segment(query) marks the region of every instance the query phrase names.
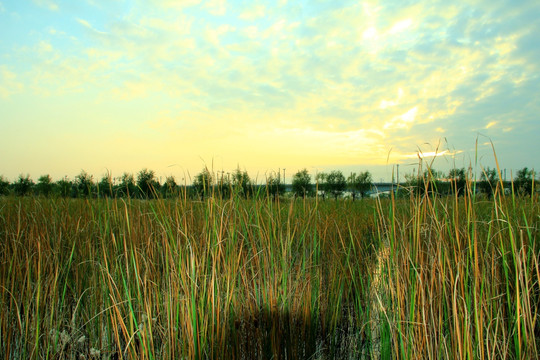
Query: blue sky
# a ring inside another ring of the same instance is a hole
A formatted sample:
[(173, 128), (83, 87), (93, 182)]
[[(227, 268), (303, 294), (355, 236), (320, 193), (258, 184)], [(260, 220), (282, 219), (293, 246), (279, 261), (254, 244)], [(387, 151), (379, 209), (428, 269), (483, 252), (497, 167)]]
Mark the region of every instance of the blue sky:
[(287, 177), (305, 167), (312, 173), (339, 168), (345, 172), (371, 170), (377, 180), (390, 178), (395, 164), (400, 164), (400, 171), (409, 172), (418, 167), (419, 152), (430, 162), (434, 151), (438, 151), (435, 168), (495, 166), (492, 141), (501, 167), (514, 171), (524, 166), (539, 169), (540, 101), (540, 4), (536, 1), (485, 1), (463, 2), (433, 1), (252, 1), (200, 0), (124, 1), (0, 0), (0, 117), (0, 173), (10, 179), (29, 172), (34, 178), (47, 173), (56, 178), (78, 175), (82, 168), (99, 178), (108, 170), (115, 176), (149, 167), (161, 176), (173, 175), (179, 179), (197, 173), (204, 166), (230, 171), (238, 166), (260, 179), (278, 168), (287, 168)]

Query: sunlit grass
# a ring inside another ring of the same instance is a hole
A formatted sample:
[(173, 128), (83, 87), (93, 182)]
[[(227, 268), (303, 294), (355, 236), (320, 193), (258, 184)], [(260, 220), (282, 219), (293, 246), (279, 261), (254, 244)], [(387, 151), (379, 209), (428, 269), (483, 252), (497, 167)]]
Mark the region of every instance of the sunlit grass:
[(539, 212), (537, 198), (502, 197), (499, 192), (491, 199), (476, 197), (470, 187), (464, 196), (441, 197), (416, 193), (402, 199), (347, 201), (244, 199), (238, 197), (222, 200), (193, 201), (183, 196), (176, 200), (77, 200), (8, 197), (0, 199), (0, 302), (0, 355), (8, 359), (69, 359), (294, 358), (404, 358), (409, 359), (500, 358), (519, 359), (538, 358), (540, 351), (538, 313), (540, 271), (538, 241)]

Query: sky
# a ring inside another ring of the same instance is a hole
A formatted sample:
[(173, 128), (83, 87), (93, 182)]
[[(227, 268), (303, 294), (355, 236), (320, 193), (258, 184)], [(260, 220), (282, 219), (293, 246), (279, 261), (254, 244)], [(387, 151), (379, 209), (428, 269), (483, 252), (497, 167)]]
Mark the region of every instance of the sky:
[(171, 176), (186, 183), (206, 166), (216, 172), (244, 169), (259, 182), (278, 170), (289, 180), (296, 171), (306, 168), (312, 175), (325, 171), (370, 171), (376, 181), (389, 180), (399, 167), (401, 174), (411, 173), (427, 163), (442, 171), (455, 167), (472, 167), (477, 170), (498, 165), (509, 173), (525, 167), (540, 169), (540, 3), (536, 0), (437, 1), (237, 0), (107, 0), (0, 0), (0, 175), (13, 181), (21, 174), (30, 174), (34, 180), (47, 173), (57, 180), (64, 176), (72, 178), (84, 170), (98, 179), (109, 171), (115, 177), (149, 168), (159, 177)]

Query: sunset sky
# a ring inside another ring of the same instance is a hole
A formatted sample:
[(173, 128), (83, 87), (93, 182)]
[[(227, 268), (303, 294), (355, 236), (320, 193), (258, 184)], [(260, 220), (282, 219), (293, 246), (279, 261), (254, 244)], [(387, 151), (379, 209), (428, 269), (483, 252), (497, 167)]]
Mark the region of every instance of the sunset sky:
[(66, 175), (72, 178), (84, 169), (98, 179), (109, 170), (115, 176), (149, 167), (159, 176), (173, 175), (179, 180), (193, 176), (205, 166), (230, 172), (238, 166), (260, 181), (273, 171), (285, 168), (288, 182), (295, 171), (306, 168), (312, 173), (337, 169), (345, 172), (371, 170), (376, 180), (389, 180), (397, 163), (404, 174), (417, 168), (419, 151), (430, 161), (435, 150), (444, 154), (435, 159), (435, 168), (495, 166), (492, 141), (501, 167), (514, 171), (526, 166), (540, 170), (540, 3), (536, 1), (393, 1), (281, 0), (263, 1), (191, 0), (133, 1), (111, 0), (0, 0), (0, 174), (12, 181), (20, 174), (30, 174), (33, 179), (48, 173), (56, 180)]

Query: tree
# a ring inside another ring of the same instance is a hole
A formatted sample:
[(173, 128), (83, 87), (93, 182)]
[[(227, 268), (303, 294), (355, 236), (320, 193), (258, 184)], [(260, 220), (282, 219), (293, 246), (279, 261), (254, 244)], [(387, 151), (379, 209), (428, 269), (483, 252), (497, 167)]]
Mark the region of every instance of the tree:
[(10, 183), (4, 177), (0, 175), (0, 196), (3, 195), (8, 195), (9, 193), (9, 187)]
[(424, 172), (423, 180), (421, 186), (422, 189), (426, 194), (431, 195), (437, 194), (448, 193), (448, 189), (449, 185), (446, 183), (444, 183), (440, 180), (446, 177), (443, 171), (439, 171), (429, 166)]
[(168, 176), (165, 182), (162, 187), (163, 196), (167, 198), (172, 198), (178, 196), (178, 186), (173, 176)]
[(140, 198), (153, 198), (156, 194), (156, 192), (159, 188), (159, 183), (155, 177), (154, 171), (145, 168), (140, 171), (137, 175), (137, 187), (139, 191)]
[(304, 170), (299, 171), (293, 176), (292, 183), (292, 189), (295, 196), (300, 196), (304, 197), (311, 195), (313, 191), (313, 188), (311, 182), (311, 177), (309, 174), (307, 169), (302, 169)]
[(491, 169), (488, 167), (482, 172), (480, 181), (479, 186), (482, 192), (489, 198), (494, 194), (497, 188), (498, 180), (498, 176), (496, 168)]
[(279, 196), (284, 194), (285, 190), (285, 185), (281, 183), (281, 181), (279, 175), (277, 177), (272, 175), (270, 175), (267, 179), (266, 183), (267, 193), (269, 196), (273, 196), (276, 201), (279, 197)]
[(70, 196), (72, 189), (73, 185), (71, 181), (69, 180), (67, 176), (65, 176), (65, 177), (55, 183), (55, 190), (58, 195), (62, 197), (66, 197)]
[(200, 173), (195, 176), (193, 183), (193, 188), (196, 194), (200, 197), (201, 201), (204, 200), (204, 196), (209, 196), (211, 195), (213, 180), (213, 176), (207, 168), (204, 168)]
[(80, 174), (75, 177), (74, 189), (75, 191), (75, 197), (89, 197), (93, 195), (94, 185), (93, 180), (93, 176), (88, 174), (86, 171), (82, 170)]
[(245, 199), (246, 198), (251, 195), (252, 191), (252, 185), (251, 180), (247, 172), (248, 171), (242, 171), (238, 167), (232, 175), (232, 185), (236, 194), (242, 195)]
[(442, 171), (438, 171), (432, 168), (426, 168), (422, 174), (419, 169), (417, 174), (405, 174), (406, 185), (414, 194), (425, 195), (433, 195), (439, 193), (444, 193), (444, 189), (443, 182), (439, 179), (446, 177)]
[(30, 175), (23, 176), (23, 174), (19, 175), (18, 179), (14, 184), (14, 186), (15, 194), (19, 196), (24, 196), (30, 194), (34, 186), (34, 183), (32, 179), (31, 181)]
[(52, 178), (47, 174), (48, 175), (43, 175), (39, 177), (38, 182), (35, 188), (36, 188), (36, 192), (40, 195), (47, 196), (49, 196), (52, 191), (53, 187)]
[(529, 169), (526, 167), (517, 171), (514, 181), (514, 185), (517, 191), (518, 195), (523, 196), (527, 195), (531, 195), (533, 190), (534, 176), (534, 171)]
[(371, 173), (368, 171), (358, 173), (352, 173), (347, 180), (347, 184), (349, 189), (351, 190), (354, 202), (357, 193), (359, 193), (363, 199), (370, 189), (371, 189), (373, 182)]
[(230, 197), (233, 190), (233, 186), (228, 172), (226, 177), (225, 175), (224, 177), (225, 172), (221, 170), (221, 177), (216, 177), (216, 186), (215, 191), (219, 197), (223, 199), (226, 198)]
[(134, 178), (133, 174), (132, 174), (125, 172), (120, 178), (120, 183), (116, 188), (116, 196), (123, 197), (132, 197), (136, 195), (137, 189)]
[(323, 201), (325, 198), (329, 191), (329, 188), (327, 180), (329, 174), (323, 172), (321, 173), (317, 173), (315, 178), (316, 180), (316, 191), (322, 193)]
[(326, 182), (329, 192), (334, 196), (335, 200), (340, 196), (347, 187), (347, 183), (345, 178), (342, 172), (338, 170), (339, 171), (334, 171), (330, 172), (326, 178)]
[(98, 184), (98, 192), (99, 196), (104, 197), (113, 197), (114, 193), (113, 188), (113, 182), (112, 177), (110, 173), (105, 173), (102, 177), (99, 183)]
[(454, 168), (449, 171), (448, 177), (451, 183), (451, 187), (453, 192), (458, 196), (464, 195), (466, 186), (467, 181), (466, 172), (465, 168), (457, 169), (459, 168)]
[[(420, 192), (420, 188), (419, 184), (421, 183), (420, 176), (417, 174), (411, 173), (409, 174), (405, 174), (404, 176), (405, 180), (404, 184), (405, 185), (400, 187), (404, 189), (411, 194), (419, 194)], [(423, 184), (422, 187), (423, 189)]]

